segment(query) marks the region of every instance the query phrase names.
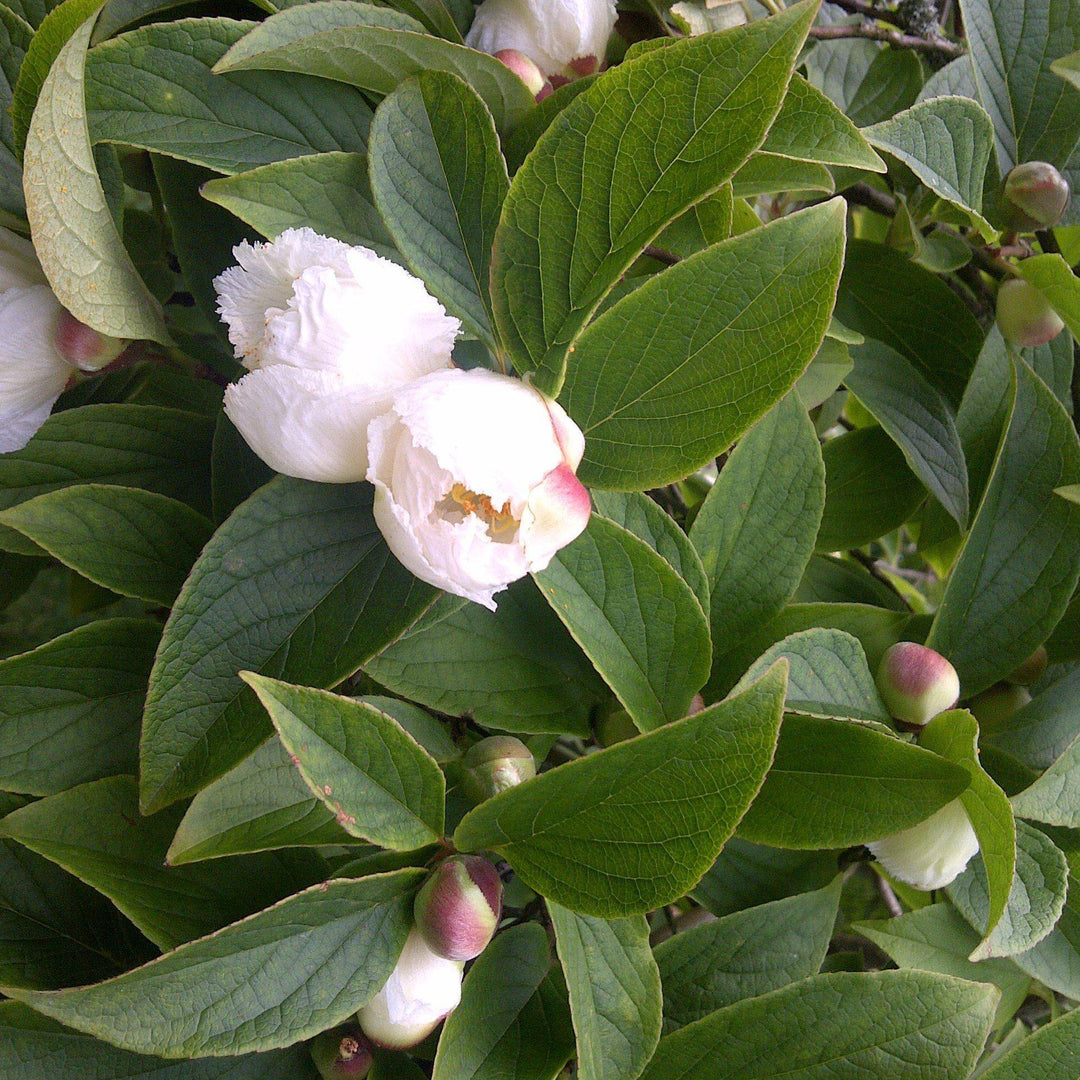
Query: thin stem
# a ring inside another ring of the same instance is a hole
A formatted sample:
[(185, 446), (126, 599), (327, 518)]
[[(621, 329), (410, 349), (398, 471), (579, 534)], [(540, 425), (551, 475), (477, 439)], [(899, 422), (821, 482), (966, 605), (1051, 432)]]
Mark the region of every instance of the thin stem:
[(809, 36), (818, 40), (833, 40), (858, 38), (885, 42), (897, 47), (932, 53), (938, 53), (953, 59), (966, 54), (966, 48), (961, 44), (943, 39), (933, 39), (917, 37), (889, 28), (871, 24), (857, 26), (819, 26), (811, 27)]
[(881, 18), (888, 19), (893, 13), (886, 11), (876, 4), (870, 3), (865, 0), (829, 0), (833, 5), (853, 14), (858, 14), (877, 19)]
[(877, 189), (864, 182), (857, 182), (846, 189), (841, 193), (849, 202), (866, 207), (885, 216), (894, 217), (897, 212), (897, 204), (894, 197)]

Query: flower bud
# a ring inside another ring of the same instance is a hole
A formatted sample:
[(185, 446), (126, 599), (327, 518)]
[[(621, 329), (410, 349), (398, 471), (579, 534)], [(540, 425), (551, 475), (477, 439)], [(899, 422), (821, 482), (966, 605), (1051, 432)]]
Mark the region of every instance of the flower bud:
[(535, 776), (536, 772), (535, 760), (526, 745), (514, 736), (490, 736), (473, 745), (462, 758), (463, 785), (466, 796), (476, 805)]
[(539, 68), (529, 57), (515, 49), (501, 49), (493, 55), (522, 81), (538, 101), (547, 96), (551, 93), (551, 85)]
[(1067, 180), (1053, 165), (1045, 162), (1034, 161), (1020, 164), (1009, 173), (1005, 183), (1004, 193), (1009, 223), (1012, 227), (1024, 231), (1030, 231), (1055, 225), (1064, 213), (1070, 201), (1070, 189)]
[(897, 719), (913, 725), (924, 726), (935, 716), (953, 707), (958, 700), (960, 687), (958, 675), (950, 662), (933, 650), (913, 642), (898, 642), (885, 652), (878, 670), (876, 682), (882, 698), (891, 715)]
[(1012, 279), (1002, 283), (997, 293), (996, 316), (998, 325), (1007, 342), (1017, 348), (1028, 348), (1040, 346), (1054, 339), (1064, 328), (1065, 324), (1041, 291), (1028, 281), (1021, 279)]
[(1006, 681), (1019, 686), (1030, 686), (1037, 682), (1044, 674), (1048, 665), (1048, 655), (1045, 645), (1040, 645), (1031, 656), (1021, 664), (1007, 677)]
[(924, 821), (911, 828), (867, 845), (871, 852), (891, 876), (919, 890), (928, 891), (948, 885), (963, 871), (969, 861), (979, 850), (979, 843), (962, 802), (954, 799)]
[(983, 731), (992, 731), (1005, 725), (1016, 711), (1031, 701), (1031, 693), (1023, 686), (1001, 682), (980, 693), (970, 703), (969, 708)]
[(378, 1046), (390, 1049), (407, 1049), (420, 1043), (460, 1001), (463, 963), (438, 957), (426, 945), (418, 929), (412, 928), (389, 979), (371, 1001), (358, 1012), (357, 1019), (366, 1036)]
[(502, 883), (494, 865), (482, 856), (457, 855), (446, 859), (437, 865), (415, 898), (414, 907), (415, 922), (427, 945), (436, 955), (449, 960), (469, 960), (479, 955), (490, 941), (499, 923), (502, 905)]
[(309, 1045), (309, 1052), (323, 1080), (361, 1080), (368, 1075), (373, 1063), (372, 1046), (356, 1024), (347, 1024), (320, 1034)]
[(78, 320), (64, 309), (58, 317), (54, 340), (55, 351), (69, 363), (85, 371), (97, 371), (117, 359), (127, 346), (127, 340), (113, 338), (101, 333)]

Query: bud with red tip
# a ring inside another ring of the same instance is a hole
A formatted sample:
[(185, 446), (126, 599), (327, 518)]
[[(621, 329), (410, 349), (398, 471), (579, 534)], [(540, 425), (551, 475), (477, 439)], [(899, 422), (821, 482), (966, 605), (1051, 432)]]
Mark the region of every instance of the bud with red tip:
[(877, 673), (877, 687), (886, 706), (896, 719), (915, 725), (924, 726), (935, 716), (953, 707), (959, 698), (960, 683), (955, 668), (942, 656), (930, 648), (911, 642), (899, 642), (888, 649), (883, 657)]
[(552, 86), (535, 62), (518, 50), (508, 48), (497, 51), (494, 56), (523, 82), (538, 102), (552, 93)]
[(1009, 224), (1014, 228), (1025, 231), (1051, 227), (1057, 223), (1065, 211), (1070, 201), (1070, 189), (1067, 180), (1053, 165), (1045, 162), (1034, 161), (1020, 164), (1009, 173), (1005, 183), (1004, 192)]
[(416, 897), (414, 905), (415, 922), (427, 945), (436, 955), (449, 960), (469, 960), (479, 955), (488, 944), (498, 925), (502, 907), (502, 882), (494, 865), (482, 856), (458, 855), (446, 859), (436, 866)]
[(978, 694), (970, 703), (970, 711), (975, 717), (983, 731), (992, 731), (1004, 726), (1016, 711), (1031, 701), (1032, 697), (1026, 687), (1005, 682), (1001, 682)]
[(372, 1047), (357, 1024), (348, 1024), (320, 1034), (309, 1045), (309, 1052), (323, 1080), (361, 1080), (368, 1075), (373, 1063)]
[(1037, 682), (1044, 674), (1048, 665), (1048, 654), (1044, 645), (1040, 645), (1031, 656), (1021, 664), (1008, 676), (1006, 681), (1018, 686), (1030, 686)]
[(1021, 279), (1010, 279), (999, 286), (996, 304), (996, 316), (998, 325), (1007, 342), (1017, 348), (1028, 348), (1040, 346), (1054, 339), (1064, 329), (1065, 323), (1041, 291), (1028, 281)]
[(57, 321), (54, 339), (54, 346), (58, 354), (69, 363), (85, 371), (97, 371), (117, 359), (128, 345), (126, 340), (113, 338), (101, 333), (78, 320), (66, 310), (62, 310)]
[(464, 790), (466, 795), (475, 805), (536, 776), (536, 768), (533, 756), (522, 741), (512, 736), (493, 736), (484, 739), (472, 746), (465, 754), (462, 760)]

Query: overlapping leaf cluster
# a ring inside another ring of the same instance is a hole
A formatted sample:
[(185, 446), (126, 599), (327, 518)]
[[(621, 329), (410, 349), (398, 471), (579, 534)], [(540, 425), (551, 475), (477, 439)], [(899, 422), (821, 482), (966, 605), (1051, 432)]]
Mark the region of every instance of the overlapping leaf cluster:
[[(682, 36), (717, 15), (702, 5), (626, 4), (625, 57), (539, 103), (500, 61), (463, 45), (474, 6), (464, 0), (264, 2), (233, 18), (160, 0), (14, 0), (0, 5), (0, 223), (29, 233), (60, 302), (96, 330), (139, 341), (127, 365), (73, 386), (27, 448), (0, 458), (0, 992), (0, 1075), (15, 1080), (55, 1077), (287, 1080), (315, 1075), (303, 1042), (353, 1015), (385, 982), (405, 939), (424, 866), (447, 848), (494, 853), (505, 873), (509, 919), (465, 977), (463, 1000), (436, 1042), (377, 1060), (378, 1078), (546, 1080), (573, 1064), (582, 1080), (876, 1076), (1021, 1080), (1080, 1071), (1080, 757), (1080, 472), (1073, 334), (1080, 333), (1080, 198), (1057, 227), (1021, 241), (1006, 232), (1001, 179), (1019, 162), (1044, 159), (1080, 183), (1080, 0), (960, 0), (967, 52), (939, 38), (905, 49), (901, 14), (883, 2), (874, 35), (855, 5), (770, 2), (735, 29)], [(390, 555), (372, 516), (372, 489), (272, 477), (221, 414), (221, 388), (240, 373), (215, 314), (212, 282), (242, 238), (271, 237), (299, 225), (402, 261), (464, 325), (455, 360), (516, 372), (559, 400), (587, 437), (579, 475), (594, 497), (590, 526), (543, 571), (501, 593), (495, 613), (419, 583)], [(926, 642), (956, 665), (964, 707), (1046, 643), (1051, 665), (1023, 707), (984, 730), (965, 707), (936, 718), (916, 741), (893, 726), (871, 673), (898, 640)], [(918, 894), (868, 865), (863, 845), (915, 825), (959, 797), (982, 851), (944, 895)], [(543, 767), (537, 777), (470, 810), (459, 789), (462, 750), (492, 731), (521, 735)], [(1016, 352), (992, 326), (992, 289), (1014, 269), (1043, 292), (1069, 328), (1050, 344)]]

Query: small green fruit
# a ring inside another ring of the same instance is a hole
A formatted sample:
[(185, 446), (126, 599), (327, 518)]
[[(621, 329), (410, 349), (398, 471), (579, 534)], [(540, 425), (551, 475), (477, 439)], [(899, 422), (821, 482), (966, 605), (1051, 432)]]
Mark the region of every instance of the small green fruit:
[(898, 642), (885, 652), (878, 670), (876, 682), (882, 698), (891, 715), (898, 720), (922, 727), (935, 716), (953, 707), (958, 700), (960, 687), (958, 675), (951, 663), (934, 650), (912, 642)]
[(462, 759), (463, 786), (466, 796), (476, 805), (537, 775), (533, 755), (521, 740), (511, 736), (491, 736), (471, 746)]
[(373, 1063), (372, 1047), (357, 1024), (348, 1024), (320, 1034), (309, 1045), (309, 1052), (323, 1080), (361, 1080), (368, 1075)]
[(1010, 172), (1006, 180), (1004, 191), (1008, 222), (1012, 227), (1021, 231), (1031, 231), (1052, 226), (1059, 221), (1070, 201), (1070, 189), (1067, 180), (1052, 164), (1033, 160), (1019, 165)]
[(1024, 279), (1011, 279), (1002, 283), (998, 290), (996, 315), (998, 325), (1007, 342), (1017, 348), (1028, 348), (1040, 346), (1054, 339), (1064, 328), (1065, 324), (1046, 298), (1034, 285)]

